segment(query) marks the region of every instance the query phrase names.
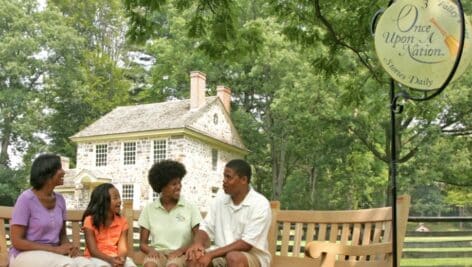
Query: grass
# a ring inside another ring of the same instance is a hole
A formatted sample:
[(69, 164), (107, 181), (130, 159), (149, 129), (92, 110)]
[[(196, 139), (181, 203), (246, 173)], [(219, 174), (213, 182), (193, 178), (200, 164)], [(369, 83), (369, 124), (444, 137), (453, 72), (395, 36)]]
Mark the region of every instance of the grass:
[(452, 236), (448, 237), (407, 237), (405, 238), (405, 242), (437, 242), (456, 241), (472, 241), (472, 236)]
[(432, 258), (414, 259), (402, 258), (400, 262), (402, 267), (403, 266), (413, 266), (424, 267), (443, 266), (450, 265), (448, 266), (454, 265), (468, 267), (472, 267), (472, 258)]
[[(454, 222), (427, 222), (429, 223), (425, 223), (425, 226), (429, 228), (432, 231), (459, 231), (470, 230), (470, 229), (472, 225), (471, 223), (463, 223), (461, 228), (460, 223)], [(407, 230), (409, 231), (413, 231), (418, 227), (418, 223), (410, 222), (407, 225)]]
[(427, 252), (450, 252), (455, 251), (462, 252), (466, 251), (467, 252), (472, 251), (472, 247), (446, 247), (442, 248), (403, 248), (403, 251), (408, 251)]

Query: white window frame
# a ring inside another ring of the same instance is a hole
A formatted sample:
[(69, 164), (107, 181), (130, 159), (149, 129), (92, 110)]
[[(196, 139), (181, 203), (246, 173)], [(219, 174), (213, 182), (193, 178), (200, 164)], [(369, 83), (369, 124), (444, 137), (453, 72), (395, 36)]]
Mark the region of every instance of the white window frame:
[(136, 142), (124, 142), (123, 145), (123, 165), (135, 165), (136, 163), (136, 146), (137, 146)]
[[(168, 144), (167, 139), (154, 139), (152, 143), (152, 158), (154, 163), (167, 159), (168, 149)], [(165, 151), (162, 154), (162, 147), (163, 147)]]
[(99, 167), (106, 166), (107, 166), (107, 158), (108, 148), (108, 144), (96, 144), (94, 148), (95, 148), (95, 166)]
[(133, 200), (134, 203), (134, 193), (135, 189), (134, 184), (123, 184), (122, 187), (122, 192), (121, 194), (122, 200)]

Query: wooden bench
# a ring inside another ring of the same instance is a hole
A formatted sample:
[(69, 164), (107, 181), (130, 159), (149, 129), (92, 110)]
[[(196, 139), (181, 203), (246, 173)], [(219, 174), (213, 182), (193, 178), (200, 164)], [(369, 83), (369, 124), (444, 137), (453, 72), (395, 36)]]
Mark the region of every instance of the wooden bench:
[[(345, 211), (308, 211), (280, 210), (280, 202), (272, 201), (272, 222), (269, 234), (269, 248), (273, 258), (271, 267), (282, 267), (293, 266), (297, 267), (320, 266), (324, 267), (353, 266), (378, 266), (391, 266), (390, 258), (392, 254), (391, 245), (391, 207)], [(137, 223), (140, 211), (132, 210), (132, 202), (124, 202), (123, 213), (134, 230), (128, 231), (129, 251), (128, 255), (138, 264), (142, 264), (144, 256), (139, 250), (139, 229)], [(12, 207), (0, 207), (0, 267), (8, 267), (9, 228), (7, 227), (12, 213)], [(400, 257), (406, 230), (410, 200), (410, 196), (400, 196), (397, 201), (397, 217), (398, 249)], [(84, 238), (79, 226), (83, 211), (72, 210), (67, 212), (67, 223), (69, 236), (72, 242), (84, 248)], [(304, 250), (308, 243), (308, 248)]]
[[(273, 259), (272, 267), (279, 267), (294, 266), (298, 267), (319, 266), (325, 267), (356, 266), (392, 266), (391, 260), (392, 252), (392, 211), (391, 207), (385, 207), (361, 210), (329, 211), (305, 211), (273, 209), (273, 220), (269, 236), (269, 244)], [(405, 235), (410, 203), (410, 197), (405, 195), (397, 198), (397, 237), (398, 259), (400, 259)]]

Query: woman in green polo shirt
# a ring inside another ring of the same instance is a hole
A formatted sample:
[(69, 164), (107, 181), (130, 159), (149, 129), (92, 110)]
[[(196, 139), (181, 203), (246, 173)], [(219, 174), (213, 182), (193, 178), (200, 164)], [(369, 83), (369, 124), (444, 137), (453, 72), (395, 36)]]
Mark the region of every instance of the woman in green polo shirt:
[(185, 176), (186, 172), (184, 165), (176, 161), (166, 160), (154, 164), (149, 171), (148, 180), (150, 185), (155, 192), (159, 194), (159, 198), (145, 207), (141, 213), (138, 222), (140, 226), (140, 248), (142, 252), (146, 254), (144, 261), (144, 267), (182, 267), (186, 266), (185, 252), (187, 248), (191, 243), (193, 235), (195, 234), (202, 219), (199, 211), (197, 207), (181, 198), (181, 180)]

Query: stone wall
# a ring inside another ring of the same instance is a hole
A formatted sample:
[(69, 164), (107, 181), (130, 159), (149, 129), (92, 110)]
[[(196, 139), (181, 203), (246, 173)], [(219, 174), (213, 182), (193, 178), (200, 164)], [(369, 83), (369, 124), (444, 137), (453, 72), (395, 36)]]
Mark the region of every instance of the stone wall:
[(231, 127), (231, 122), (229, 117), (227, 113), (222, 113), (223, 106), (219, 101), (211, 105), (205, 113), (192, 123), (191, 127), (196, 129), (209, 135), (219, 140), (223, 140), (227, 143), (234, 144), (240, 147), (244, 146), (243, 145), (234, 133), (233, 129)]
[[(77, 151), (77, 168), (90, 170), (95, 173), (105, 175), (100, 178), (110, 178), (121, 192), (123, 184), (133, 184), (135, 196), (134, 200), (134, 209), (140, 209), (147, 203), (153, 200), (152, 190), (148, 184), (147, 178), (147, 174), (154, 161), (153, 156), (153, 138), (144, 138), (124, 141), (118, 140), (106, 142), (95, 142), (79, 143)], [(218, 154), (217, 169), (213, 171), (212, 164), (212, 149), (217, 149), (194, 138), (181, 135), (166, 137), (167, 145), (167, 158), (177, 160), (181, 162), (186, 166), (187, 174), (183, 180), (182, 196), (189, 201), (193, 202), (203, 211), (205, 211), (211, 199), (222, 186), (224, 164), (229, 160), (241, 156), (224, 150), (218, 149)], [(123, 165), (123, 142), (136, 142), (136, 163), (133, 165)], [(95, 166), (95, 146), (99, 144), (107, 144), (107, 166)], [(83, 203), (77, 204), (77, 198), (80, 194), (80, 199), (87, 199), (85, 192), (76, 192), (75, 197), (69, 196), (68, 205), (72, 208), (79, 208), (77, 205), (83, 206)]]

